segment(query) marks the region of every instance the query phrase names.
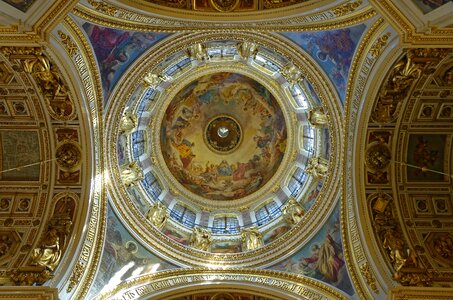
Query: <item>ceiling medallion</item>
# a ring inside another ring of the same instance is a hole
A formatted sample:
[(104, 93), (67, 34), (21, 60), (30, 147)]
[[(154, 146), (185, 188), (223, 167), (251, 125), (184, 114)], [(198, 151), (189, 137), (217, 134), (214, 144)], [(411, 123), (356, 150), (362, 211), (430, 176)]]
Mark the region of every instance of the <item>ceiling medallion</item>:
[(237, 7), (240, 2), (240, 0), (210, 0), (211, 5), (217, 10), (223, 12), (228, 12), (232, 11)]
[(205, 130), (205, 141), (208, 146), (212, 150), (221, 154), (225, 154), (229, 153), (233, 151), (238, 147), (240, 143), (242, 138), (242, 134), (240, 126), (236, 120), (232, 117), (224, 115), (215, 117), (212, 121), (211, 120), (208, 124)]
[[(160, 142), (163, 159), (173, 177), (186, 189), (201, 197), (213, 200), (230, 200), (242, 198), (255, 192), (265, 185), (273, 176), (280, 165), (286, 149), (287, 130), (283, 113), (274, 96), (262, 85), (250, 77), (241, 74), (229, 72), (216, 72), (198, 78), (181, 89), (167, 106), (160, 133)], [(228, 111), (228, 116), (222, 113)]]

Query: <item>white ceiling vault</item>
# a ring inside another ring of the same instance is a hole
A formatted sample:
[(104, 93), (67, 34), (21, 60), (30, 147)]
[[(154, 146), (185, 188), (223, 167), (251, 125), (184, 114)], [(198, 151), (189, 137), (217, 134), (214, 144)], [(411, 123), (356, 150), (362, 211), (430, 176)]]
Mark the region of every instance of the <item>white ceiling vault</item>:
[(3, 0), (0, 4), (0, 298), (95, 299), (251, 299), (422, 299), (447, 299), (453, 292), (453, 203), (452, 192), (453, 92), (452, 1), (289, 1), (247, 0), (15, 1)]

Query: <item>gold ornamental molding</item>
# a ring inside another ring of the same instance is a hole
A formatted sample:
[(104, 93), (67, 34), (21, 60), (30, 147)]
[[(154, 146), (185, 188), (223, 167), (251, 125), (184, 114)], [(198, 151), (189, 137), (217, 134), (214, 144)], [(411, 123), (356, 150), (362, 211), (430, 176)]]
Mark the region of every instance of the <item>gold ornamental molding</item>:
[(353, 284), (360, 298), (373, 298), (372, 293), (379, 294), (379, 288), (373, 274), (373, 267), (367, 260), (365, 249), (360, 239), (358, 217), (355, 212), (355, 206), (354, 199), (351, 194), (354, 187), (349, 174), (353, 174), (352, 163), (353, 159), (348, 155), (352, 150), (348, 150), (353, 144), (355, 136), (351, 128), (355, 128), (355, 124), (358, 120), (357, 116), (361, 100), (365, 92), (365, 87), (369, 76), (378, 59), (385, 48), (390, 37), (396, 34), (385, 21), (381, 18), (376, 21), (363, 38), (361, 43), (356, 51), (355, 60), (352, 62), (350, 80), (348, 84), (346, 95), (345, 114), (344, 131), (345, 151), (344, 149), (345, 158), (342, 163), (344, 168), (343, 187), (341, 206), (342, 215), (341, 219), (342, 237), (344, 245), (344, 254)]
[(451, 299), (452, 292), (452, 288), (432, 287), (428, 288), (424, 287), (397, 287), (389, 290), (387, 297), (388, 300), (405, 300), (409, 299), (414, 300), (446, 300)]
[(258, 294), (264, 293), (274, 299), (314, 300), (329, 299), (349, 299), (347, 295), (319, 281), (315, 280), (299, 275), (266, 270), (250, 269), (214, 270), (198, 268), (193, 269), (182, 269), (160, 272), (153, 274), (141, 276), (121, 284), (104, 294), (100, 295), (99, 299), (140, 299), (150, 297), (154, 299), (167, 299), (175, 294), (188, 293), (195, 290), (200, 290), (208, 289), (214, 284), (217, 291), (227, 287), (233, 288), (237, 291), (249, 292)]
[(21, 24), (12, 24), (8, 27), (0, 27), (0, 41), (2, 46), (11, 45), (38, 46), (48, 42), (49, 34), (57, 24), (63, 20), (65, 16), (69, 13), (78, 2), (75, 0), (66, 1), (68, 0), (59, 0), (57, 1), (53, 1), (52, 5), (47, 9), (43, 10), (43, 14), (39, 18), (34, 24), (28, 24), (31, 26), (31, 30), (27, 31), (23, 29)]
[(65, 279), (65, 290), (74, 299), (84, 299), (94, 279), (99, 261), (102, 254), (102, 250), (104, 235), (106, 208), (105, 181), (104, 165), (105, 149), (102, 143), (103, 139), (102, 110), (102, 86), (96, 60), (84, 35), (71, 18), (67, 17), (55, 33), (55, 38), (68, 55), (68, 64), (72, 64), (75, 71), (80, 78), (81, 88), (89, 119), (92, 124), (92, 136), (89, 142), (94, 150), (92, 161), (92, 186), (89, 199), (83, 200), (88, 203), (86, 217), (86, 230), (79, 240), (80, 252), (73, 253), (72, 266), (72, 274), (68, 273)]
[(59, 299), (58, 294), (58, 288), (52, 288), (45, 286), (22, 287), (18, 287), (0, 286), (0, 299), (16, 300), (31, 299), (54, 300)]
[[(101, 1), (92, 0), (89, 6), (77, 5), (73, 11), (75, 15), (87, 21), (104, 26), (126, 30), (176, 32), (210, 31), (241, 30), (264, 31), (308, 31), (333, 29), (350, 26), (361, 23), (377, 15), (372, 7), (364, 4), (361, 0), (351, 1), (335, 7), (322, 7), (316, 12), (297, 17), (293, 8), (289, 14), (283, 15), (278, 18), (267, 16), (265, 12), (260, 13), (260, 19), (252, 20), (246, 13), (241, 13), (237, 21), (232, 21), (233, 14), (228, 14), (228, 19), (222, 20), (214, 17), (209, 21), (205, 13), (201, 17), (186, 17), (197, 12), (186, 11), (177, 18), (171, 17), (169, 13), (162, 12), (157, 14), (153, 10), (147, 7), (145, 2), (141, 2), (137, 9), (120, 7)], [(311, 6), (302, 11), (313, 9), (311, 0)], [(153, 14), (147, 14), (147, 10)], [(289, 18), (288, 15), (295, 15)]]
[(449, 27), (441, 28), (432, 26), (424, 32), (419, 32), (411, 21), (396, 5), (393, 0), (370, 0), (371, 4), (385, 17), (401, 35), (401, 44), (405, 47), (431, 47), (435, 45), (435, 47), (451, 47), (453, 44), (453, 28)]

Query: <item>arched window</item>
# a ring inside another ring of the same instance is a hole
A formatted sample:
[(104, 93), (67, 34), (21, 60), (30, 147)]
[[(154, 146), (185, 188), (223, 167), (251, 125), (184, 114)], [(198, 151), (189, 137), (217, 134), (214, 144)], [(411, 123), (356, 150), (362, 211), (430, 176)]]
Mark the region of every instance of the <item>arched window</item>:
[(307, 125), (306, 124), (303, 128), (303, 148), (311, 154), (313, 154), (314, 150), (314, 130), (311, 126)]
[(170, 213), (170, 217), (182, 224), (192, 229), (195, 225), (196, 214), (192, 211), (186, 207), (181, 205), (178, 202), (173, 208)]
[(212, 232), (218, 234), (235, 234), (239, 232), (239, 224), (238, 220), (236, 216), (230, 216), (224, 215), (222, 216), (217, 216), (214, 218)]
[(137, 158), (145, 152), (145, 132), (144, 130), (140, 130), (132, 133), (132, 139), (133, 157), (136, 158)]
[(291, 196), (296, 197), (299, 195), (300, 191), (301, 190), (306, 179), (306, 174), (301, 168), (297, 168), (297, 169), (289, 181), (288, 185), (289, 191), (290, 189)]
[(144, 188), (147, 192), (150, 197), (155, 200), (158, 199), (159, 195), (162, 193), (162, 189), (159, 183), (159, 182), (152, 172), (148, 172), (144, 177), (142, 181)]
[(260, 226), (275, 218), (280, 215), (281, 212), (279, 208), (277, 203), (274, 201), (272, 201), (261, 207), (255, 212), (255, 216), (257, 221), (257, 225)]

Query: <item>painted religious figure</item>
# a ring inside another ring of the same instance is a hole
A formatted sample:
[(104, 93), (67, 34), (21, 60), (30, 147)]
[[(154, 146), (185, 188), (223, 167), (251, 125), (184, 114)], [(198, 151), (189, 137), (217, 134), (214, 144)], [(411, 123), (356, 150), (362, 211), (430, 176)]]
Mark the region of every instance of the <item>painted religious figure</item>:
[(190, 83), (179, 92), (168, 105), (162, 123), (160, 138), (163, 158), (173, 176), (189, 191), (205, 198), (216, 200), (228, 200), (241, 198), (253, 193), (263, 186), (276, 173), (285, 153), (287, 136), (285, 118), (277, 100), (267, 89), (255, 80), (240, 74), (224, 72), (220, 72), (204, 76)]

